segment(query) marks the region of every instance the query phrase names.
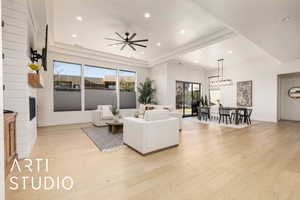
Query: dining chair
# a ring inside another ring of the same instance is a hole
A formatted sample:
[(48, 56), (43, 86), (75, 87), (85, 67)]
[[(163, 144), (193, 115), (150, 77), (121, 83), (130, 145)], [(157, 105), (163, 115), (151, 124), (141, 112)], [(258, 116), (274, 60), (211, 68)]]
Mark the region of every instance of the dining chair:
[(223, 124), (225, 119), (226, 120), (226, 124), (228, 124), (228, 118), (231, 124), (232, 123), (231, 114), (230, 115), (230, 110), (224, 109), (221, 107), (219, 109), (219, 123), (220, 123), (222, 119)]
[(251, 117), (253, 109), (247, 109), (246, 117), (246, 121), (248, 125), (250, 124), (251, 125), (252, 124), (251, 119)]
[(251, 125), (252, 121), (251, 123), (251, 119), (252, 109), (247, 109), (243, 110), (240, 110), (238, 115), (239, 123), (243, 123), (245, 122), (249, 125)]
[(210, 121), (210, 112), (208, 107), (200, 107), (199, 120), (200, 120), (204, 119), (206, 122), (208, 118)]

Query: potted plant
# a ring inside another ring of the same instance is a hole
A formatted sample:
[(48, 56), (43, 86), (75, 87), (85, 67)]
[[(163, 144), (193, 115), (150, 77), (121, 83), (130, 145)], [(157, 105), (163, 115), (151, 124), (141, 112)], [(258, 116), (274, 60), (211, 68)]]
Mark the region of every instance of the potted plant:
[(153, 87), (153, 80), (151, 80), (148, 78), (147, 78), (144, 83), (140, 83), (138, 88), (137, 88), (140, 95), (138, 99), (139, 103), (144, 104), (153, 104), (155, 103), (154, 100), (155, 89)]
[(206, 94), (204, 100), (204, 105), (207, 106), (209, 106), (208, 102), (208, 98)]
[(119, 121), (119, 109), (117, 107), (113, 106), (112, 105), (111, 111), (114, 117), (114, 121), (117, 122)]

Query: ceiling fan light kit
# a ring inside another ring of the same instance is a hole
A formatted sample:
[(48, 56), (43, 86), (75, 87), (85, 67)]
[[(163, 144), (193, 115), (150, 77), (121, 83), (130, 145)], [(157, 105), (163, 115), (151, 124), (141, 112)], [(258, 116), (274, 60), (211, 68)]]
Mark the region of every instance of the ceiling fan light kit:
[(148, 42), (148, 39), (134, 40), (133, 40), (136, 36), (137, 34), (135, 33), (131, 34), (127, 32), (126, 31), (125, 36), (122, 36), (120, 33), (116, 32), (115, 33), (119, 39), (109, 38), (104, 38), (107, 40), (113, 41), (116, 43), (109, 44), (109, 46), (122, 45), (121, 49), (120, 49), (121, 51), (124, 50), (125, 47), (128, 46), (133, 50), (136, 51), (136, 46), (142, 47), (144, 48), (148, 47), (143, 43)]

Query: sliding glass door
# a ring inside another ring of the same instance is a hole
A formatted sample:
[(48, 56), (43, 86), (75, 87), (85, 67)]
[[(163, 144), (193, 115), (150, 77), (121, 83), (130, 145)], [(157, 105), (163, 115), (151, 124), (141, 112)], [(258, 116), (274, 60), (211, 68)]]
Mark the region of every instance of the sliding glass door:
[(186, 82), (180, 81), (176, 81), (176, 110), (183, 115), (183, 117), (193, 116), (197, 115), (197, 106), (198, 108), (201, 92), (201, 84), (199, 83)]

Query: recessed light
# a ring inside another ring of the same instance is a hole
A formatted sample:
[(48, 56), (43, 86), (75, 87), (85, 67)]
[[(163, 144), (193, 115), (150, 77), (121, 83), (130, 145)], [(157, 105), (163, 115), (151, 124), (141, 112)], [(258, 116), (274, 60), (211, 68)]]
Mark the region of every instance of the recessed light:
[(198, 60), (194, 60), (194, 63), (199, 63), (199, 61)]
[(76, 34), (72, 34), (72, 37), (75, 38), (78, 36)]
[(159, 42), (155, 44), (158, 46), (161, 46), (161, 43)]
[(226, 52), (229, 54), (232, 54), (234, 52), (230, 50)]
[(75, 18), (79, 21), (82, 21), (84, 19), (80, 16), (78, 16)]
[(145, 19), (146, 18), (150, 18), (151, 16), (151, 14), (147, 12), (144, 14)]
[(179, 33), (184, 34), (185, 32), (185, 30), (183, 29), (179, 31), (181, 32)]

